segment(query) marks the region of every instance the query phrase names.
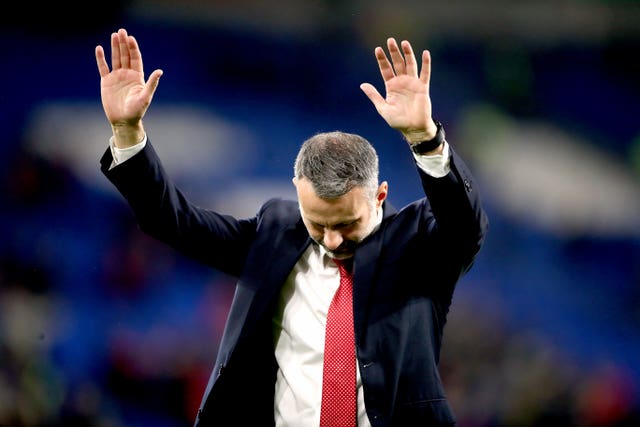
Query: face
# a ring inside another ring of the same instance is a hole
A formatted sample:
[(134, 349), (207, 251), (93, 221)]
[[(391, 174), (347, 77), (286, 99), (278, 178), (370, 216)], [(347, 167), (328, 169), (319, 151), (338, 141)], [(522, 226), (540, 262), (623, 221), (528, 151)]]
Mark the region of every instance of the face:
[(369, 235), (376, 225), (377, 213), (387, 195), (388, 186), (385, 181), (379, 186), (375, 200), (370, 199), (362, 188), (356, 187), (340, 198), (329, 200), (318, 197), (307, 179), (303, 178), (299, 180), (294, 179), (303, 221), (312, 239), (325, 248), (331, 257), (339, 259), (345, 259), (353, 256), (356, 245)]

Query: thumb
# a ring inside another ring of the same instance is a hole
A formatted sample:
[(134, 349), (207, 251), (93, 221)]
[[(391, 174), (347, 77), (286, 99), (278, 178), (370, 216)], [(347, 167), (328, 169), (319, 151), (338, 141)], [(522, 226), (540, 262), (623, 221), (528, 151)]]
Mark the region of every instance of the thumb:
[(144, 90), (148, 97), (152, 97), (156, 90), (159, 84), (160, 77), (163, 75), (163, 71), (160, 69), (155, 69), (149, 77), (145, 86)]
[(374, 86), (369, 83), (361, 83), (360, 88), (369, 99), (374, 105), (378, 110), (385, 102), (385, 100), (379, 92)]

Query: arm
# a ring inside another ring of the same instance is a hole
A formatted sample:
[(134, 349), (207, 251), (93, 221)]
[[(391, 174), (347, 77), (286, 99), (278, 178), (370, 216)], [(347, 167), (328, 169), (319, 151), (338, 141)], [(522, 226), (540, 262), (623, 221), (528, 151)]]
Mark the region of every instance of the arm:
[[(369, 83), (363, 83), (360, 87), (373, 104), (378, 112), (391, 127), (401, 132), (410, 145), (431, 140), (436, 136), (437, 127), (432, 117), (432, 108), (429, 91), (431, 68), (431, 58), (428, 50), (422, 51), (422, 63), (420, 72), (410, 43), (404, 39), (399, 47), (394, 38), (388, 38), (387, 45), (391, 59), (390, 61), (381, 47), (376, 47), (374, 51), (385, 86), (386, 98), (382, 96), (374, 86)], [(423, 154), (429, 155), (441, 154), (444, 144), (440, 144), (435, 150)]]
[[(156, 69), (145, 83), (141, 54), (136, 40), (122, 29), (111, 35), (112, 70), (108, 67), (103, 47), (97, 46), (95, 50), (96, 61), (101, 78), (101, 93), (103, 108), (113, 130), (113, 138), (101, 161), (101, 170), (128, 202), (142, 231), (155, 238), (173, 247), (182, 253), (231, 275), (239, 275), (249, 246), (255, 232), (255, 219), (240, 220), (201, 208), (189, 202), (167, 175), (153, 147), (147, 139), (142, 120), (150, 104), (163, 71)], [(125, 162), (114, 169), (114, 155), (117, 163)]]
[[(429, 201), (430, 210), (435, 218), (441, 261), (437, 263), (443, 271), (453, 272), (454, 278), (451, 283), (455, 283), (459, 274), (468, 269), (482, 244), (488, 227), (487, 219), (474, 178), (463, 161), (444, 140), (441, 144), (432, 151), (416, 155), (422, 186)], [(432, 106), (429, 94), (431, 59), (429, 51), (423, 50), (420, 72), (411, 46), (408, 41), (402, 41), (400, 47), (392, 37), (387, 42), (390, 60), (381, 47), (376, 47), (375, 54), (385, 86), (386, 99), (370, 83), (362, 83), (361, 88), (374, 105), (378, 112), (391, 127), (401, 132), (410, 145), (432, 140), (436, 136), (437, 127), (432, 117)], [(443, 268), (448, 264), (452, 268)]]
[(184, 255), (233, 276), (238, 276), (246, 259), (247, 253), (253, 241), (257, 224), (257, 218), (239, 219), (197, 206), (189, 201), (167, 174), (151, 142), (147, 141), (146, 145), (141, 151), (118, 167), (111, 168), (112, 160), (111, 150), (106, 150), (101, 160), (101, 170), (124, 198), (130, 207), (141, 231), (154, 238), (169, 245)]
[(125, 29), (121, 29), (117, 32), (111, 34), (111, 54), (112, 68), (110, 72), (105, 56), (104, 49), (99, 44), (94, 51), (101, 80), (101, 96), (103, 108), (112, 128), (115, 146), (119, 148), (128, 148), (142, 141), (145, 135), (142, 119), (150, 104), (163, 71), (159, 69), (154, 70), (145, 83), (144, 77), (143, 64), (140, 50), (136, 40), (133, 36), (128, 35)]

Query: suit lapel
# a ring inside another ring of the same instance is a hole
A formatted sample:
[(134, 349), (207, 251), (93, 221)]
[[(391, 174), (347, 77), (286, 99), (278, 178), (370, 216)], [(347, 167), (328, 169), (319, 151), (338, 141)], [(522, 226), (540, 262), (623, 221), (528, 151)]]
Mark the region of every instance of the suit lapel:
[(354, 324), (356, 336), (356, 340), (360, 339), (364, 331), (364, 327), (367, 323), (367, 317), (369, 314), (367, 308), (371, 306), (368, 302), (372, 291), (380, 264), (379, 260), (384, 248), (385, 219), (396, 213), (395, 207), (384, 201), (383, 208), (383, 220), (378, 230), (363, 241), (356, 250), (354, 261), (354, 276), (353, 293), (354, 315)]
[(266, 310), (272, 311), (277, 296), (295, 264), (311, 242), (309, 235), (301, 220), (294, 225), (288, 228), (274, 240), (271, 251), (265, 255), (263, 268), (264, 273), (260, 282), (256, 284), (254, 293), (249, 301), (243, 301), (249, 308), (246, 312), (246, 317), (242, 327), (241, 335), (249, 334), (253, 329), (258, 321), (267, 315)]

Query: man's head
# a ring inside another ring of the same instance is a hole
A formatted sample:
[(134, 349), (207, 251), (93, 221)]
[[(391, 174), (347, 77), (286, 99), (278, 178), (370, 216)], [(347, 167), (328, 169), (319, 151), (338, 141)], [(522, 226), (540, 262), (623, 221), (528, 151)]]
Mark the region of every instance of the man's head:
[(321, 245), (335, 258), (344, 259), (352, 256), (356, 245), (371, 233), (376, 225), (377, 213), (387, 195), (388, 187), (386, 182), (378, 184), (378, 158), (375, 150), (368, 141), (357, 135), (336, 131), (317, 134), (304, 142), (295, 161), (293, 181), (296, 187), (302, 218), (311, 238)]

